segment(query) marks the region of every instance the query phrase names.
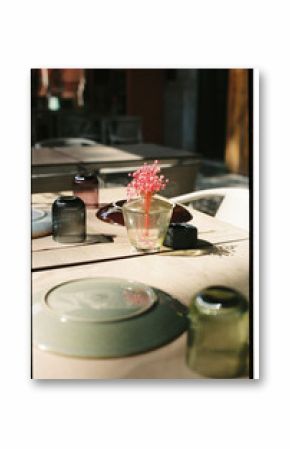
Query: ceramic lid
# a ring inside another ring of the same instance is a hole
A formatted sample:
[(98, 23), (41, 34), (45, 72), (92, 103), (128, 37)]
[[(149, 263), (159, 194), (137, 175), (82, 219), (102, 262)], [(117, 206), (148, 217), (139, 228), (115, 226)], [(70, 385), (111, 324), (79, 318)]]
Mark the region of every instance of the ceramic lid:
[(42, 237), (48, 235), (52, 234), (52, 223), (51, 212), (33, 208), (32, 210), (31, 223), (31, 228), (32, 238)]

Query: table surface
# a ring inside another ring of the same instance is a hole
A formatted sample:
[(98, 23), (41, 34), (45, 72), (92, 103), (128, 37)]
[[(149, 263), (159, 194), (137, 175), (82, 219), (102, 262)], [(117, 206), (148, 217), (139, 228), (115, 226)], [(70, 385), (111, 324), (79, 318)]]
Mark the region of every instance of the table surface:
[[(32, 239), (32, 270), (39, 270), (50, 267), (55, 267), (68, 264), (84, 263), (90, 261), (96, 261), (113, 260), (120, 257), (134, 256), (141, 255), (130, 244), (127, 237), (126, 227), (115, 224), (106, 223), (100, 220), (96, 216), (96, 209), (87, 209), (87, 235), (92, 239), (102, 236), (108, 236), (113, 238), (113, 242), (105, 243), (97, 243), (89, 244), (89, 241), (81, 244), (61, 244), (54, 241), (50, 235), (45, 237)], [(199, 238), (220, 246), (230, 241), (234, 241), (248, 239), (248, 233), (229, 224), (220, 221), (198, 211), (192, 211), (193, 217), (190, 223), (196, 226), (199, 231)], [(49, 211), (53, 202), (57, 197), (58, 193), (43, 193), (32, 195), (32, 208)], [(126, 192), (125, 188), (113, 188), (109, 189), (100, 189), (100, 203), (108, 203), (126, 198)], [(59, 193), (67, 195), (71, 195), (72, 192), (67, 191)], [(162, 247), (162, 251), (171, 251), (170, 248)]]
[[(166, 252), (152, 254), (141, 256), (131, 247), (128, 241), (125, 227), (105, 223), (96, 218), (94, 210), (89, 210), (87, 224), (89, 233), (115, 235), (114, 243), (100, 243), (84, 246), (61, 245), (53, 241), (51, 236), (44, 237), (32, 240), (32, 279), (33, 294), (46, 290), (56, 284), (72, 279), (97, 276), (105, 276), (130, 279), (142, 282), (167, 292), (185, 305), (189, 305), (192, 298), (198, 291), (210, 285), (223, 285), (237, 289), (248, 298), (249, 292), (249, 234), (245, 231), (194, 210), (192, 223), (198, 227), (199, 237), (215, 245), (203, 250), (193, 250)], [(178, 379), (202, 378), (187, 367), (185, 361), (186, 333), (173, 342), (155, 350), (135, 356), (112, 359), (83, 359), (58, 355), (33, 348), (33, 379), (74, 379), (137, 378), (171, 378)], [(125, 190), (121, 188), (100, 190), (100, 201), (104, 203), (125, 198)], [(33, 194), (32, 206), (42, 209), (50, 207), (57, 194)], [(71, 263), (75, 265), (66, 266)]]
[(96, 146), (84, 147), (73, 146), (69, 147), (62, 147), (44, 148), (38, 149), (32, 148), (32, 167), (44, 166), (73, 165), (83, 163), (94, 163), (107, 164), (119, 162), (129, 162), (142, 161), (148, 159), (167, 159), (171, 159), (196, 158), (196, 155), (187, 151), (174, 149), (155, 144), (145, 143), (147, 144), (125, 145), (117, 147), (112, 147), (101, 144)]

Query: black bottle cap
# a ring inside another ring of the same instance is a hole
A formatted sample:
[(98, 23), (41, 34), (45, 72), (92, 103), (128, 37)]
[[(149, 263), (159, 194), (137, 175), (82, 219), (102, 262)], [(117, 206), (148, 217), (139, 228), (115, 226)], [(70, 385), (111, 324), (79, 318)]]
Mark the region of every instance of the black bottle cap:
[(171, 224), (170, 223), (163, 245), (175, 249), (192, 249), (196, 248), (197, 242), (197, 229), (195, 226), (185, 223), (179, 224), (175, 223)]
[(95, 169), (95, 171), (89, 171), (91, 172), (85, 171), (79, 171), (74, 177), (74, 181), (75, 183), (90, 182), (94, 182), (94, 183), (98, 182), (98, 173)]

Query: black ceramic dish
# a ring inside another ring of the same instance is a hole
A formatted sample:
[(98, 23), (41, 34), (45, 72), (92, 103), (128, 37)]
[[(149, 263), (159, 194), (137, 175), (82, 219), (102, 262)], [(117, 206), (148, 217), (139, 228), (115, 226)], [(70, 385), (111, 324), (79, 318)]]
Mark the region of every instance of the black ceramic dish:
[[(96, 214), (99, 219), (105, 222), (112, 224), (116, 224), (124, 226), (124, 221), (122, 211), (122, 207), (126, 200), (119, 200), (119, 201), (112, 203), (106, 205), (100, 208)], [(190, 212), (186, 208), (179, 204), (176, 204), (173, 209), (173, 211), (171, 219), (171, 223), (185, 223), (189, 221), (193, 218)]]

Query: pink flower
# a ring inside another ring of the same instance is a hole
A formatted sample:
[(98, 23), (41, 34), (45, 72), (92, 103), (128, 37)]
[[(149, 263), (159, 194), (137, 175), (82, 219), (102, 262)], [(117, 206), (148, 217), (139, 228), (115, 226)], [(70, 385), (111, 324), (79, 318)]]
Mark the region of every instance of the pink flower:
[(156, 159), (153, 164), (147, 165), (146, 163), (136, 171), (129, 175), (134, 179), (130, 182), (127, 187), (127, 193), (128, 199), (135, 195), (139, 195), (146, 196), (146, 194), (152, 194), (161, 190), (165, 189), (166, 185), (169, 181), (162, 175), (159, 176), (158, 173), (160, 173), (160, 168)]

